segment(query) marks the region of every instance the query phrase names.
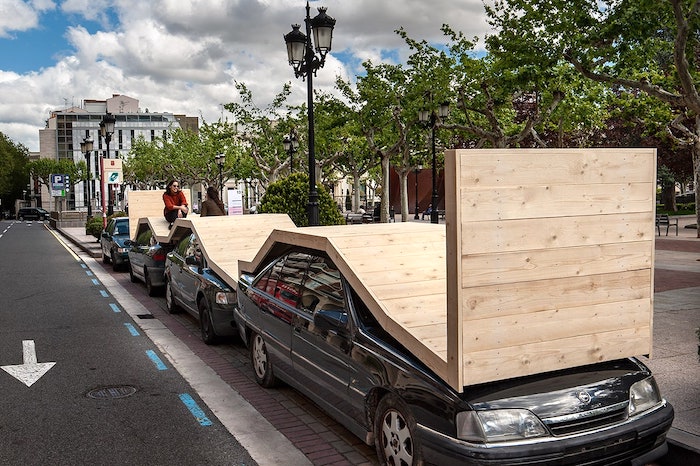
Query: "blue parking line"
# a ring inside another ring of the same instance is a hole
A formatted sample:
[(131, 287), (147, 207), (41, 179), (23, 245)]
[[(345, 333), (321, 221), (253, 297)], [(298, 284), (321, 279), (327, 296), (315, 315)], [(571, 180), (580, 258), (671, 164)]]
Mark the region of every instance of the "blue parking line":
[(92, 283), (95, 285), (99, 285), (99, 280), (97, 279), (92, 279)]
[(121, 311), (117, 304), (111, 303), (110, 303), (110, 308), (116, 313), (120, 313)]
[(147, 355), (152, 361), (156, 366), (158, 370), (165, 370), (168, 368), (167, 367), (163, 362), (156, 354), (153, 350), (147, 350), (146, 353)]
[(87, 268), (86, 264), (82, 263), (81, 264), (80, 263), (81, 267), (85, 269), (86, 268)]
[(86, 275), (90, 277), (94, 276), (93, 272), (89, 270), (86, 270)]
[(202, 426), (211, 426), (212, 424), (211, 420), (207, 416), (190, 395), (185, 393), (186, 394), (180, 394), (179, 397), (195, 418)]
[(100, 294), (104, 297), (108, 297), (109, 296), (107, 292), (104, 290), (100, 290)]
[(139, 336), (139, 333), (134, 326), (130, 323), (124, 323), (124, 324), (132, 336)]

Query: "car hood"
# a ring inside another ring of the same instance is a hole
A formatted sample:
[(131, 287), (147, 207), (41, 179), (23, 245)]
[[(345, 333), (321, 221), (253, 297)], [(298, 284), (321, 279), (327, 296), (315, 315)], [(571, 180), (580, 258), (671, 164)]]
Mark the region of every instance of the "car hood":
[(464, 400), (477, 410), (515, 408), (526, 408), (542, 418), (549, 418), (609, 407), (629, 400), (629, 390), (632, 384), (649, 376), (650, 372), (643, 364), (635, 359), (626, 359), (573, 368), (566, 370), (497, 382), (469, 388), (462, 394)]

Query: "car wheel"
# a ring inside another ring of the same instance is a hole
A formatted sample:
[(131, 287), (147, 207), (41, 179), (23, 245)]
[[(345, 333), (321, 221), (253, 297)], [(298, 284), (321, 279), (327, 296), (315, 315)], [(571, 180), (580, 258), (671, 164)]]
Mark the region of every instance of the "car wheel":
[(102, 262), (105, 264), (109, 264), (110, 262), (110, 256), (106, 255), (103, 250), (102, 253)]
[(147, 270), (145, 268), (144, 271), (145, 283), (147, 294), (150, 296), (155, 296), (157, 293), (157, 288), (153, 285), (150, 277)]
[(375, 413), (374, 427), (375, 431), (375, 447), (380, 464), (399, 466), (416, 466), (424, 464), (419, 441), (416, 435), (416, 422), (406, 404), (397, 396), (393, 394), (387, 394), (380, 402)]
[(262, 337), (255, 332), (251, 337), (250, 351), (251, 363), (254, 371), (254, 375), (257, 383), (266, 388), (273, 387), (276, 383), (276, 378), (273, 372), (273, 368), (267, 350), (266, 345)]
[(199, 317), (201, 333), (201, 337), (204, 342), (209, 345), (217, 343), (218, 339), (214, 329), (210, 307), (204, 298), (201, 298), (198, 303)]
[(19, 216), (18, 218), (20, 221), (24, 221), (24, 217), (23, 216)]
[(117, 262), (113, 251), (111, 254), (110, 260), (111, 259), (113, 271), (118, 271), (120, 267), (120, 266)]
[(135, 283), (139, 281), (137, 276), (133, 274), (133, 269), (131, 265), (129, 265), (129, 269), (130, 281), (133, 283)]
[(172, 286), (170, 280), (167, 280), (166, 283), (165, 296), (166, 308), (168, 313), (173, 314), (178, 312), (178, 308), (175, 302), (172, 290)]

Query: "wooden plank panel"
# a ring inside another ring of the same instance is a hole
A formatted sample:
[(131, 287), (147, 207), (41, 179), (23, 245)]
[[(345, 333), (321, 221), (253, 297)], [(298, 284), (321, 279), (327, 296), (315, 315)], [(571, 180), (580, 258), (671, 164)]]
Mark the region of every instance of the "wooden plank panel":
[(626, 272), (582, 277), (572, 277), (511, 284), (474, 287), (465, 287), (463, 293), (464, 321), (481, 319), (479, 318), (532, 313), (544, 310), (579, 307), (605, 303), (642, 299), (650, 299), (650, 269)]
[(471, 286), (479, 286), (558, 278), (564, 276), (585, 276), (605, 273), (647, 269), (651, 268), (650, 248), (654, 247), (650, 241), (640, 242), (604, 244), (578, 247), (521, 251), (499, 254), (475, 254), (462, 257), (462, 283), (467, 283)]
[(462, 211), (462, 218), (468, 218), (470, 222), (480, 221), (531, 218), (561, 217), (638, 212), (649, 212), (648, 192), (653, 184), (648, 182), (584, 185), (536, 185), (504, 186), (473, 189), (464, 188), (460, 192), (460, 204)]
[(461, 254), (478, 254), (491, 252), (496, 253), (526, 250), (573, 247), (588, 245), (642, 241), (653, 241), (655, 234), (654, 211), (641, 213), (594, 216), (551, 218), (544, 222), (539, 219), (528, 219), (479, 222), (465, 225), (461, 239)]
[(644, 326), (597, 334), (558, 340), (545, 341), (540, 343), (502, 348), (477, 352), (465, 352), (464, 371), (465, 385), (487, 382), (511, 377), (515, 374), (528, 375), (621, 358), (648, 352), (651, 347), (651, 338), (650, 327)]
[(481, 351), (563, 339), (614, 331), (628, 327), (647, 326), (649, 319), (649, 299), (641, 299), (629, 301), (609, 303), (564, 309), (556, 309), (531, 313), (524, 315), (511, 315), (464, 322), (464, 348), (469, 352)]
[(646, 182), (656, 179), (655, 157), (649, 157), (650, 149), (633, 149), (507, 149), (465, 150), (455, 151), (459, 154), (458, 167), (461, 187), (478, 186), (525, 185), (544, 179), (548, 184)]

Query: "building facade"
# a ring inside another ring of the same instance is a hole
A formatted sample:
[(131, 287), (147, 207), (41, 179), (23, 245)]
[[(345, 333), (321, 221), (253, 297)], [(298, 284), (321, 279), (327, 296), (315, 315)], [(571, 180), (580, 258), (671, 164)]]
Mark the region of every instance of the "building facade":
[[(115, 94), (110, 98), (103, 100), (85, 99), (81, 107), (74, 106), (63, 110), (52, 111), (46, 121), (46, 127), (40, 131), (40, 157), (57, 160), (68, 159), (75, 163), (86, 160), (91, 176), (90, 186), (84, 182), (77, 183), (65, 198), (53, 198), (46, 185), (41, 188), (41, 205), (50, 210), (86, 210), (89, 202), (93, 212), (101, 212), (102, 196), (100, 178), (100, 159), (125, 159), (131, 150), (133, 141), (142, 136), (147, 142), (166, 137), (169, 130), (180, 128), (198, 131), (199, 121), (197, 117), (190, 117), (168, 113), (154, 113), (141, 111), (138, 100), (124, 95)], [(105, 140), (100, 137), (100, 123), (107, 112), (117, 119), (107, 155)], [(113, 206), (114, 210), (122, 210), (124, 186), (111, 185), (116, 189), (109, 189), (104, 204)], [(87, 155), (82, 153), (80, 144), (86, 138), (91, 138), (93, 142), (93, 151)]]

